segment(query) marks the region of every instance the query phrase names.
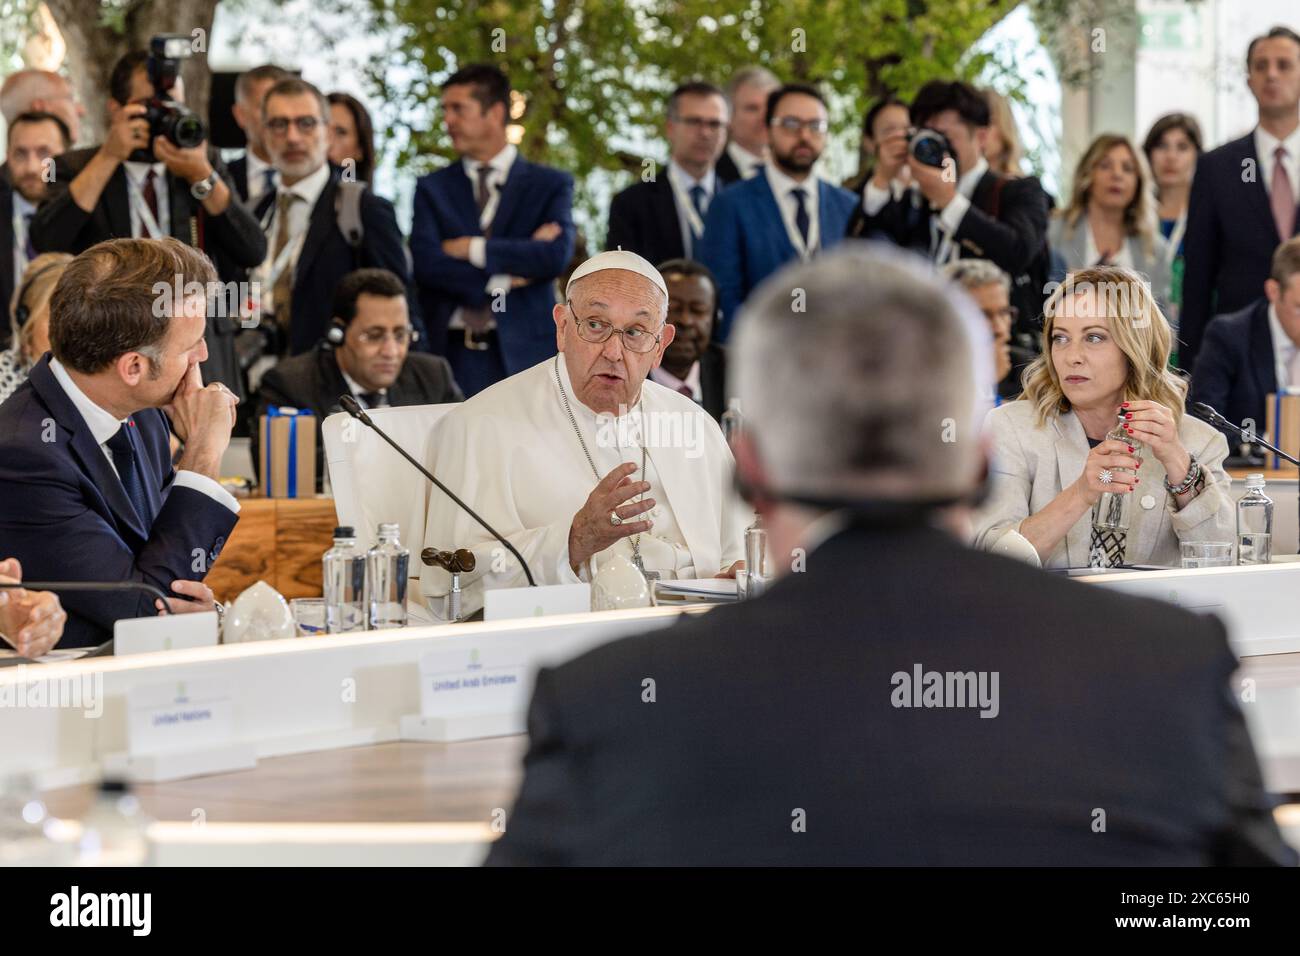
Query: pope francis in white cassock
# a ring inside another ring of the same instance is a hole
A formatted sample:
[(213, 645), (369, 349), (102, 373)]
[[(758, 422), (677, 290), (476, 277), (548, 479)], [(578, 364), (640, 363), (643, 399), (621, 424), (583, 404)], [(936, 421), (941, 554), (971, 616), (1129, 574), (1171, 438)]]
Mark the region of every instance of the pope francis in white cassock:
[[(566, 285), (566, 303), (554, 306), (558, 355), (492, 386), (447, 413), (436, 425), (431, 444), (434, 473), (517, 548), (540, 585), (587, 583), (614, 551), (649, 573), (665, 579), (732, 576), (743, 556), (743, 533), (754, 517), (733, 489), (733, 458), (716, 422), (690, 398), (647, 379), (676, 332), (666, 321), (668, 293), (663, 278), (648, 261), (630, 252), (601, 252), (581, 265)], [(462, 576), (462, 616), (481, 608), (484, 590), (527, 586), (519, 562), (470, 517), (435, 490), (431, 493), (424, 545), (445, 550), (467, 548), (475, 552), (476, 570)], [(420, 590), (435, 613), (450, 588), (450, 574), (441, 568), (422, 569)]]

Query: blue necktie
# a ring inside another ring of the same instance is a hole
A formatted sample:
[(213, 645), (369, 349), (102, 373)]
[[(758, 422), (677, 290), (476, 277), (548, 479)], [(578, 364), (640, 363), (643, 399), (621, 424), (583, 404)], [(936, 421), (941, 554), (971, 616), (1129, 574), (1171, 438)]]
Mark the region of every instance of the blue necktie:
[(690, 197), (696, 211), (702, 219), (705, 215), (704, 199), (706, 195), (705, 189), (698, 183), (690, 188)]
[(796, 200), (798, 206), (795, 217), (795, 222), (802, 239), (806, 251), (809, 239), (810, 221), (806, 205), (806, 192), (801, 188), (794, 188), (792, 193)]
[(275, 180), (275, 168), (269, 167), (264, 170), (264, 187), (262, 195), (276, 192)]
[(123, 487), (143, 526), (149, 528), (154, 517), (150, 510), (142, 476), (137, 449), (134, 422), (129, 419), (106, 443), (113, 456), (113, 462)]
[(27, 212), (23, 214), (25, 237), (25, 253), (28, 263), (37, 256), (31, 236), (31, 223), (34, 216), (34, 212)]

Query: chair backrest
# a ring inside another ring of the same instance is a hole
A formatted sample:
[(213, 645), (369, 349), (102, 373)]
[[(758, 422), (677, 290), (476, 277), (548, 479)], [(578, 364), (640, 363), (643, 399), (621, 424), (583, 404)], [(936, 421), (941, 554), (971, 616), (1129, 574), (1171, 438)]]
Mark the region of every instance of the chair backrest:
[[(401, 525), (402, 544), (411, 550), (414, 565), (422, 545), (429, 495), (428, 481), (373, 431), (343, 412), (327, 416), (322, 426), (326, 460), (339, 524), (355, 527), (359, 543), (372, 544), (377, 540), (377, 529), (380, 522), (397, 522)], [(431, 460), (428, 445), (434, 425), (455, 404), (439, 404), (372, 409), (368, 413), (372, 420), (426, 468)]]

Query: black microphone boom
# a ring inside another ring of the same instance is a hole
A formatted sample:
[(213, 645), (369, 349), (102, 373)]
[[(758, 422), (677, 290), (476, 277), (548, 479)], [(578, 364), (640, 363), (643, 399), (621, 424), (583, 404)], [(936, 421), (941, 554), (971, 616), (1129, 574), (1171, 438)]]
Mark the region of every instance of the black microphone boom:
[(160, 589), (153, 585), (132, 581), (113, 581), (107, 582), (93, 581), (28, 581), (16, 583), (0, 583), (0, 588), (33, 590), (34, 591), (88, 591), (107, 592), (127, 590), (143, 591), (156, 597), (163, 601), (163, 607), (166, 613), (171, 613), (166, 596)]
[[(1191, 409), (1196, 415), (1209, 423), (1218, 427), (1230, 429), (1240, 435), (1248, 443), (1257, 443), (1292, 464), (1300, 466), (1300, 460), (1283, 451), (1261, 438), (1253, 431), (1249, 432), (1227, 419), (1212, 407), (1204, 403), (1192, 403)], [(1297, 494), (1298, 548), (1300, 548), (1300, 482), (1297, 484)]]
[(376, 433), (426, 478), (480, 525), (512, 554), (519, 562), (530, 586), (537, 586), (529, 567), (517, 549), (471, 508), (417, 461), (371, 420), (364, 410), (351, 394), (340, 396), (339, 402), (343, 410)]

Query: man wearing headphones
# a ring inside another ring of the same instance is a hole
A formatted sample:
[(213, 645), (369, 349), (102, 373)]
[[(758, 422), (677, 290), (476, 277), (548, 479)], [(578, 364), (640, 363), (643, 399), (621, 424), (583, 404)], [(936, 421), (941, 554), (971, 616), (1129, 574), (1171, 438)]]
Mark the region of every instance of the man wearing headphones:
[(701, 405), (710, 416), (719, 421), (727, 406), (725, 386), (726, 370), (726, 348), (712, 339), (719, 315), (717, 281), (708, 267), (695, 260), (681, 258), (667, 260), (657, 266), (667, 285), (669, 295), (668, 322), (676, 328), (676, 334), (664, 351), (662, 363), (649, 373), (652, 380), (685, 395)]
[[(324, 340), (312, 351), (280, 361), (261, 378), (259, 417), (271, 406), (312, 410), (319, 426), (326, 416), (340, 411), (339, 397), (351, 393), (364, 408), (462, 402), (463, 395), (445, 358), (409, 350), (419, 335), (410, 323), (405, 284), (394, 273), (377, 267), (354, 270), (341, 281), (335, 293), (332, 321)], [(323, 443), (317, 433), (317, 489), (323, 480)], [(259, 443), (253, 442), (254, 455)]]

